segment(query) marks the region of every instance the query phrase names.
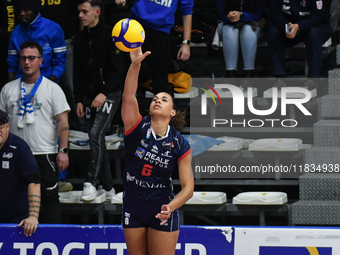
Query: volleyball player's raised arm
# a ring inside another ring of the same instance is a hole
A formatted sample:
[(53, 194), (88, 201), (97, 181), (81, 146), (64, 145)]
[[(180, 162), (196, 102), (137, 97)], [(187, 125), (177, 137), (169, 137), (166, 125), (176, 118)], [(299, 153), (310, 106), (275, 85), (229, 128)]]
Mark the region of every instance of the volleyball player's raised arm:
[(122, 100), (122, 109), (121, 114), (124, 125), (125, 132), (131, 128), (136, 124), (140, 117), (139, 108), (137, 100), (136, 95), (138, 84), (138, 79), (141, 63), (150, 53), (152, 52), (148, 51), (143, 54), (141, 48), (138, 48), (137, 50), (130, 52), (131, 64), (126, 76), (123, 95)]

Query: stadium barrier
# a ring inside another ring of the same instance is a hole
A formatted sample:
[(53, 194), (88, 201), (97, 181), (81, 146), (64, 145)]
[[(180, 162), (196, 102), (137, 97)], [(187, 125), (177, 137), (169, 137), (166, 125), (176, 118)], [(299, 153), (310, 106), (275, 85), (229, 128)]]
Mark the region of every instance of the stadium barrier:
[[(270, 255), (274, 254), (279, 255), (302, 255), (306, 254), (315, 255), (321, 255), (340, 254), (340, 228), (336, 227), (244, 227), (222, 226), (182, 226), (178, 242), (176, 248), (176, 255), (245, 255)], [(13, 224), (0, 224), (0, 255), (4, 254), (19, 255), (43, 255), (47, 254), (56, 255), (78, 255), (82, 254), (97, 255), (103, 255), (110, 254), (123, 255), (127, 254), (126, 245), (124, 239), (123, 228), (119, 225), (39, 225), (37, 232), (31, 237), (25, 237), (22, 229)]]

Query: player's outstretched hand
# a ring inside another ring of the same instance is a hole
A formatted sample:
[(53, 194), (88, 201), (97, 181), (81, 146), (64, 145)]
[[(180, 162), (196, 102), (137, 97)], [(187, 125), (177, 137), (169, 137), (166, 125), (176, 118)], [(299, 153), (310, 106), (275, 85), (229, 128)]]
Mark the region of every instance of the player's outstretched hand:
[(151, 52), (150, 51), (146, 51), (143, 55), (142, 49), (141, 51), (141, 47), (140, 47), (135, 50), (131, 52), (130, 53), (131, 62), (135, 64), (140, 64), (147, 56), (151, 54)]

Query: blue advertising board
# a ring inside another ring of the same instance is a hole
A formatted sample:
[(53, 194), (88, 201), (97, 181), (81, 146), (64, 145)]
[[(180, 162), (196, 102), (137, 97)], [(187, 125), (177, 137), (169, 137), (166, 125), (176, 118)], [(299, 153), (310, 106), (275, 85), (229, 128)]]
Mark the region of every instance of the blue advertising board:
[[(122, 227), (118, 225), (93, 225), (89, 226), (85, 225), (39, 225), (36, 233), (31, 237), (25, 237), (23, 233), (23, 229), (19, 228), (12, 224), (0, 224), (0, 255), (43, 255), (47, 254), (56, 255), (82, 255), (86, 254), (93, 255), (106, 255), (110, 254), (123, 255), (127, 254), (126, 246)], [(228, 254), (232, 255), (234, 252), (234, 232), (232, 227), (214, 227), (182, 226), (178, 242), (176, 248), (176, 255), (213, 255)]]
[[(242, 227), (220, 226), (182, 226), (176, 248), (176, 255), (285, 255), (287, 254), (292, 255), (296, 254), (303, 255), (323, 255), (340, 254), (340, 228), (336, 227)], [(120, 225), (39, 225), (37, 232), (31, 237), (25, 237), (22, 229), (13, 224), (0, 224), (0, 255), (109, 255), (128, 255), (126, 247), (123, 230)]]

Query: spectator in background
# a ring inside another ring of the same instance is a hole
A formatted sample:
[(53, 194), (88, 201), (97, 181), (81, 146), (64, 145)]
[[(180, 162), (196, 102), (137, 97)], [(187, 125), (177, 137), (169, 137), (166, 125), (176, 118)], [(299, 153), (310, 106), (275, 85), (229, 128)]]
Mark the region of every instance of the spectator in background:
[(4, 1), (0, 1), (0, 90), (7, 81), (8, 71), (7, 60), (8, 46), (10, 35), (16, 25), (19, 24), (17, 14), (15, 10), (15, 4), (14, 0), (8, 0)]
[[(65, 65), (65, 73), (61, 76), (59, 84), (63, 90), (65, 94), (67, 101), (71, 108), (71, 110), (69, 113), (69, 118), (70, 128), (74, 130), (84, 130), (84, 123), (77, 117), (73, 89), (73, 44), (75, 36), (79, 30), (79, 24), (77, 4), (77, 0), (60, 0), (58, 1), (42, 1), (42, 7), (40, 13), (42, 17), (49, 19), (55, 22), (60, 25), (64, 33), (65, 37), (66, 51), (67, 57)], [(73, 187), (71, 183), (65, 181), (67, 173), (67, 170), (59, 173), (59, 181), (58, 185), (60, 193), (61, 192), (69, 191), (73, 189)]]
[[(0, 96), (0, 109), (8, 113), (10, 125), (10, 132), (24, 139), (30, 147), (38, 164), (41, 178), (41, 216), (38, 220), (43, 223), (61, 223), (61, 208), (58, 193), (58, 168), (62, 171), (69, 165), (68, 150), (68, 139), (69, 135), (68, 114), (69, 108), (64, 94), (59, 85), (53, 82), (42, 75), (40, 71), (40, 67), (43, 62), (43, 49), (38, 43), (31, 41), (26, 41), (20, 47), (20, 65), (23, 72), (23, 78), (19, 78), (6, 84), (1, 91)], [(57, 139), (59, 136), (60, 150), (58, 151)]]
[(18, 20), (15, 3), (17, 1), (13, 0), (8, 0), (4, 1), (0, 1), (0, 27), (2, 27), (8, 34), (8, 40), (10, 34), (13, 30), (16, 25), (18, 24)]
[(74, 82), (74, 94), (77, 105), (77, 114), (79, 118), (85, 117), (85, 123), (88, 130), (91, 155), (86, 179), (80, 199), (84, 201), (92, 201), (96, 196), (96, 180), (99, 179), (100, 183), (105, 191), (107, 200), (116, 194), (113, 186), (109, 158), (105, 143), (105, 135), (109, 128), (113, 117), (119, 105), (124, 81), (124, 68), (123, 53), (116, 48), (112, 40), (112, 27), (102, 22), (99, 18), (101, 11), (101, 1), (97, 0), (80, 0), (78, 6), (80, 23), (84, 28), (77, 35), (75, 39), (74, 50), (74, 70), (73, 76)]
[(329, 0), (271, 0), (270, 3), (270, 19), (272, 24), (269, 29), (268, 34), (268, 45), (271, 59), (272, 75), (278, 77), (285, 77), (286, 74), (284, 62), (285, 58), (285, 48), (288, 47), (293, 46), (300, 42), (304, 42), (306, 49), (306, 54), (308, 66), (308, 77), (312, 78), (321, 77), (322, 65), (322, 45), (331, 37), (332, 29), (330, 23), (330, 15), (329, 10), (330, 4)]
[(7, 68), (8, 70), (7, 63), (7, 53), (8, 45), (7, 34), (5, 30), (1, 27), (0, 28), (0, 90), (7, 81)]
[(40, 176), (38, 166), (34, 157), (29, 147), (25, 141), (9, 132), (8, 116), (0, 109), (0, 153), (2, 156), (0, 160), (2, 168), (0, 172), (0, 208), (0, 223), (19, 223), (19, 227), (24, 226), (24, 234), (27, 236), (31, 236), (37, 230), (40, 205)]
[(217, 0), (220, 16), (223, 22), (218, 25), (217, 32), (223, 43), (223, 50), (226, 68), (226, 73), (224, 77), (233, 78), (231, 77), (236, 77), (239, 47), (239, 43), (242, 51), (244, 65), (245, 77), (255, 77), (255, 61), (257, 49), (257, 43), (265, 22), (262, 18), (261, 20), (264, 9), (264, 0), (247, 0), (243, 1), (239, 0), (235, 0), (231, 1), (227, 0)]
[[(170, 35), (170, 29), (174, 26), (175, 13), (178, 6), (183, 16), (183, 43), (177, 54), (177, 58), (181, 60), (188, 60), (190, 56), (190, 42), (191, 32), (192, 16), (193, 0), (154, 1), (144, 0), (135, 1), (132, 11), (133, 18), (140, 22), (144, 29), (146, 35), (145, 40), (142, 46), (143, 51), (150, 51), (153, 53), (145, 60), (151, 77), (152, 84), (150, 84), (154, 93), (156, 94), (160, 92), (169, 92), (169, 85), (168, 78), (170, 61), (169, 54), (171, 44)], [(116, 0), (116, 3), (125, 5), (126, 0)]]
[(19, 56), (20, 46), (23, 42), (31, 40), (35, 41), (43, 47), (43, 56), (44, 61), (41, 66), (41, 71), (42, 75), (54, 82), (58, 82), (65, 69), (66, 53), (66, 48), (64, 40), (64, 33), (59, 25), (52, 21), (44, 18), (39, 14), (41, 7), (41, 0), (18, 0), (16, 2), (19, 12), (19, 16), (21, 23), (15, 27), (10, 37), (8, 53), (8, 63), (9, 67), (8, 72), (8, 80), (11, 81), (22, 76), (23, 70), (21, 70), (19, 63)]
[(52, 1), (52, 3), (46, 1), (42, 1), (42, 8), (40, 13), (42, 17), (49, 19), (55, 22), (60, 25), (64, 33), (65, 37), (65, 41), (67, 53), (67, 57), (65, 65), (65, 73), (61, 76), (59, 84), (63, 90), (66, 96), (68, 103), (71, 108), (69, 115), (69, 120), (71, 129), (81, 129), (82, 124), (80, 123), (78, 118), (76, 114), (76, 108), (73, 91), (73, 44), (75, 35), (77, 34), (80, 28), (79, 24), (77, 4), (77, 0), (61, 0), (57, 1)]

